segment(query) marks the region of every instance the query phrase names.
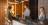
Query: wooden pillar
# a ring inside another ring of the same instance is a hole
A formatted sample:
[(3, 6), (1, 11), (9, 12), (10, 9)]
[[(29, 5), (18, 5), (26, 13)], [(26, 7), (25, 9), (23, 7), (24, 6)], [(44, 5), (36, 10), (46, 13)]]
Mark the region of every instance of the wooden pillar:
[[(16, 15), (16, 4), (15, 5), (15, 15)], [(15, 0), (15, 4), (16, 2), (16, 0)], [(15, 17), (16, 17), (16, 16), (15, 16)]]
[[(22, 1), (22, 13), (24, 9), (23, 10), (24, 6), (24, 1)], [(23, 14), (22, 17), (23, 19)]]
[(8, 7), (8, 0), (7, 1), (7, 9)]

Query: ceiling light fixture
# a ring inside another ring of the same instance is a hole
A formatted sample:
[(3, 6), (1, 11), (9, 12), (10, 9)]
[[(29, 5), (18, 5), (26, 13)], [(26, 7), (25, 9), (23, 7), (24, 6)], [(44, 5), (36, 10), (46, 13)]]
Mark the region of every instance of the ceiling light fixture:
[(15, 2), (11, 2), (8, 0), (9, 2), (8, 3), (12, 4), (17, 4), (21, 3), (25, 1), (29, 1), (30, 0), (26, 0), (16, 1), (16, 3)]

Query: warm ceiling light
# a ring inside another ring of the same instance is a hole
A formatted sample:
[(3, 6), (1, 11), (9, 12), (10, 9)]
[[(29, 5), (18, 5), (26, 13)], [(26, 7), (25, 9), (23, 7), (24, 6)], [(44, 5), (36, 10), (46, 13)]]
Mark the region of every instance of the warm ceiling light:
[(20, 1), (15, 1), (18, 2)]
[(30, 1), (28, 0), (22, 0), (25, 1)]
[(10, 1), (7, 3), (12, 3)]
[(25, 1), (20, 1), (23, 2)]
[[(22, 0), (20, 1), (10, 2), (11, 1), (7, 2), (11, 4), (17, 4), (21, 3), (25, 1), (30, 1), (28, 0)], [(16, 2), (17, 3), (15, 3), (15, 2)]]
[(20, 4), (18, 3), (9, 3), (12, 4)]

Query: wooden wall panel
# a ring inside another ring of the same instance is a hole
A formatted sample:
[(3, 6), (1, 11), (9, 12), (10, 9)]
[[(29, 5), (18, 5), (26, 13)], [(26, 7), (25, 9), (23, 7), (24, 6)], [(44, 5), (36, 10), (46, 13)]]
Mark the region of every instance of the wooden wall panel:
[[(3, 23), (5, 20), (6, 14), (5, 13), (4, 6), (7, 6), (7, 0), (0, 0), (0, 25), (5, 25)], [(22, 14), (22, 3), (16, 5), (17, 7), (16, 6), (17, 10), (17, 14), (19, 14), (21, 18)], [(14, 0), (9, 0), (12, 2), (14, 2)], [(8, 5), (11, 6), (11, 4)], [(17, 0), (19, 1), (21, 0)], [(25, 3), (26, 3), (26, 2), (25, 1)], [(12, 5), (13, 5), (13, 4), (12, 3)], [(14, 4), (14, 6), (15, 6), (15, 5)]]
[(22, 4), (21, 3), (16, 5), (16, 10), (17, 14), (19, 14), (21, 18), (22, 14)]
[(1, 6), (0, 8), (0, 25), (2, 25), (2, 21), (1, 12)]
[[(16, 14), (19, 14), (21, 18), (22, 14), (22, 3), (18, 4), (16, 4)], [(10, 6), (14, 5), (15, 6), (15, 4), (7, 4)], [(14, 2), (15, 0), (8, 0)], [(16, 0), (16, 1), (20, 1), (21, 0)], [(15, 7), (14, 9), (15, 12)]]
[(14, 2), (16, 0), (10, 0), (8, 1)]
[(6, 0), (0, 0), (0, 25), (5, 25), (3, 23), (5, 20), (6, 15), (5, 12), (4, 8), (6, 4)]
[(28, 5), (28, 9), (29, 7), (29, 1), (25, 1), (24, 4), (24, 5)]
[[(16, 10), (16, 14), (19, 14), (21, 18), (22, 16), (22, 3), (18, 4), (16, 4)], [(25, 6), (27, 3), (29, 9), (29, 1), (25, 1), (24, 4)], [(10, 1), (14, 2), (15, 0), (9, 0)], [(9, 6), (13, 5), (13, 4), (9, 4)], [(17, 1), (22, 1), (20, 0), (16, 0)], [(15, 10), (15, 9), (14, 8), (14, 10)], [(14, 6), (15, 6), (15, 5), (14, 5)]]

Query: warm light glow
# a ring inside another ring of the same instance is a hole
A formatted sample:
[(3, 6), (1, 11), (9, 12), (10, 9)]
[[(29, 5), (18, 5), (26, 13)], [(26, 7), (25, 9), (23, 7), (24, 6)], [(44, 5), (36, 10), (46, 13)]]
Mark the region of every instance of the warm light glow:
[[(24, 2), (22, 0), (22, 13), (23, 11), (23, 6)], [(23, 18), (23, 15), (22, 16)]]
[(26, 1), (30, 1), (28, 0), (23, 0)]
[[(15, 15), (16, 15), (16, 4), (15, 5)], [(15, 0), (15, 4), (16, 2), (16, 0)], [(16, 17), (16, 16), (15, 16), (15, 17)]]
[(9, 3), (12, 4), (20, 4), (18, 3)]

